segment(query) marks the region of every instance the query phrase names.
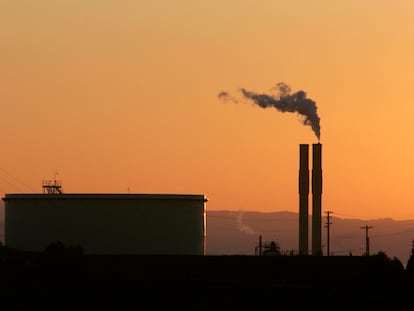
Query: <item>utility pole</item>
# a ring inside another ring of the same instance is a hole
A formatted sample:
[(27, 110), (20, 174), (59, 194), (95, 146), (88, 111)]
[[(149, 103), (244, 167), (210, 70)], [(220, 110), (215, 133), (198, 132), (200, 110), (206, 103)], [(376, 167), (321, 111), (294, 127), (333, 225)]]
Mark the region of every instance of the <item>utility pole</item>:
[(365, 229), (366, 234), (365, 232), (366, 238), (365, 237), (366, 242), (366, 254), (364, 255), (368, 256), (370, 255), (369, 252), (369, 243), (368, 230), (372, 228), (371, 226), (366, 225), (362, 227), (359, 228), (364, 229)]
[(331, 226), (332, 222), (330, 222), (330, 214), (334, 212), (331, 211), (327, 211), (324, 213), (327, 213), (327, 220), (325, 228), (327, 228), (327, 256), (330, 256), (330, 224)]
[(259, 256), (262, 256), (262, 237), (263, 236), (259, 235)]

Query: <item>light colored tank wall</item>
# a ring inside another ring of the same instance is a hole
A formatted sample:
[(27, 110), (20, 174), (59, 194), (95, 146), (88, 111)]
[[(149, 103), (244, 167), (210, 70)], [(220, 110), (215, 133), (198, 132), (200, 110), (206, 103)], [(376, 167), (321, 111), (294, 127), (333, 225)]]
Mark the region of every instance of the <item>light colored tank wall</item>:
[(205, 199), (203, 195), (144, 195), (130, 194), (126, 195), (108, 194), (63, 194), (59, 195), (41, 194), (30, 195), (20, 194), (5, 195), (5, 246), (30, 251), (43, 251), (46, 246), (57, 241), (61, 241), (67, 246), (81, 246), (87, 254), (180, 254), (205, 255)]

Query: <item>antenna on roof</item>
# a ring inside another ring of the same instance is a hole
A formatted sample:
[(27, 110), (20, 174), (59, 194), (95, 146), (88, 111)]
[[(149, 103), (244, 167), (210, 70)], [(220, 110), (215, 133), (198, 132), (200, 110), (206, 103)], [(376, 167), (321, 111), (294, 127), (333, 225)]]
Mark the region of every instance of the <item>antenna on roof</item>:
[(57, 178), (58, 172), (55, 172), (55, 175), (53, 180), (43, 180), (42, 183), (43, 193), (52, 194), (63, 194), (62, 186), (62, 182), (59, 180), (57, 180)]

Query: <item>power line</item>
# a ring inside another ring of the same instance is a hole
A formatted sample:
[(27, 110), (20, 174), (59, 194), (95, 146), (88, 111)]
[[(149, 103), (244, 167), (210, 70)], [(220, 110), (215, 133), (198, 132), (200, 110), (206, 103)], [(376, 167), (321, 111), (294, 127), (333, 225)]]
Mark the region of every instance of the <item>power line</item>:
[(7, 179), (2, 176), (0, 176), (0, 179), (4, 182), (10, 186), (14, 189), (15, 188), (21, 189), (20, 187), (15, 184), (11, 182)]
[(4, 177), (0, 177), (1, 179), (13, 187), (16, 188), (16, 187), (21, 189), (20, 186), (22, 186), (23, 186), (31, 191), (35, 192), (35, 190), (31, 187), (9, 172), (3, 168), (0, 168), (0, 171), (12, 178), (14, 181), (20, 184), (18, 187), (14, 182), (12, 182)]
[(350, 255), (352, 251), (360, 251), (364, 249), (365, 248), (356, 248), (352, 249), (349, 249), (337, 250), (331, 253), (335, 254), (346, 253), (350, 253)]

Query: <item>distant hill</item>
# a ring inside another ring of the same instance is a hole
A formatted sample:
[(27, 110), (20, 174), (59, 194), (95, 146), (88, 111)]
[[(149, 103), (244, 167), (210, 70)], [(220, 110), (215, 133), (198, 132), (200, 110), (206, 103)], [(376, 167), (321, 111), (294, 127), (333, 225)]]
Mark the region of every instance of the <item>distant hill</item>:
[[(265, 213), (246, 211), (207, 211), (206, 248), (207, 255), (234, 255), (239, 254), (254, 255), (256, 247), (259, 243), (259, 236), (262, 236), (262, 243), (276, 241), (284, 252), (297, 251), (298, 245), (298, 214), (286, 211)], [(380, 219), (370, 220), (344, 219), (336, 217), (331, 217), (330, 236), (330, 254), (335, 255), (361, 255), (365, 253), (365, 230), (360, 228), (367, 225), (373, 228), (368, 231), (370, 254), (375, 254), (380, 251), (385, 252), (389, 258), (397, 257), (405, 266), (409, 258), (414, 237), (414, 220), (397, 221), (392, 219)], [(326, 217), (322, 221), (323, 226), (322, 237), (323, 250), (325, 255), (327, 242)], [(309, 221), (309, 248), (311, 248), (311, 215)]]
[[(298, 245), (298, 214), (284, 211), (267, 213), (247, 211), (207, 211), (206, 250), (206, 255), (254, 255), (261, 235), (263, 243), (277, 242), (283, 252), (297, 251)], [(409, 258), (414, 237), (414, 220), (406, 220), (380, 219), (370, 220), (344, 219), (336, 217), (331, 217), (330, 242), (330, 250), (332, 255), (361, 255), (365, 253), (365, 230), (360, 228), (368, 224), (373, 228), (369, 230), (370, 246), (370, 254), (375, 254), (382, 250), (391, 258), (396, 257), (405, 265)], [(3, 202), (0, 202), (0, 241), (4, 243), (4, 209)], [(323, 251), (326, 252), (326, 228), (323, 227), (322, 236)], [(309, 248), (311, 248), (311, 215), (309, 221)], [(325, 217), (322, 221), (324, 227), (326, 222)]]

